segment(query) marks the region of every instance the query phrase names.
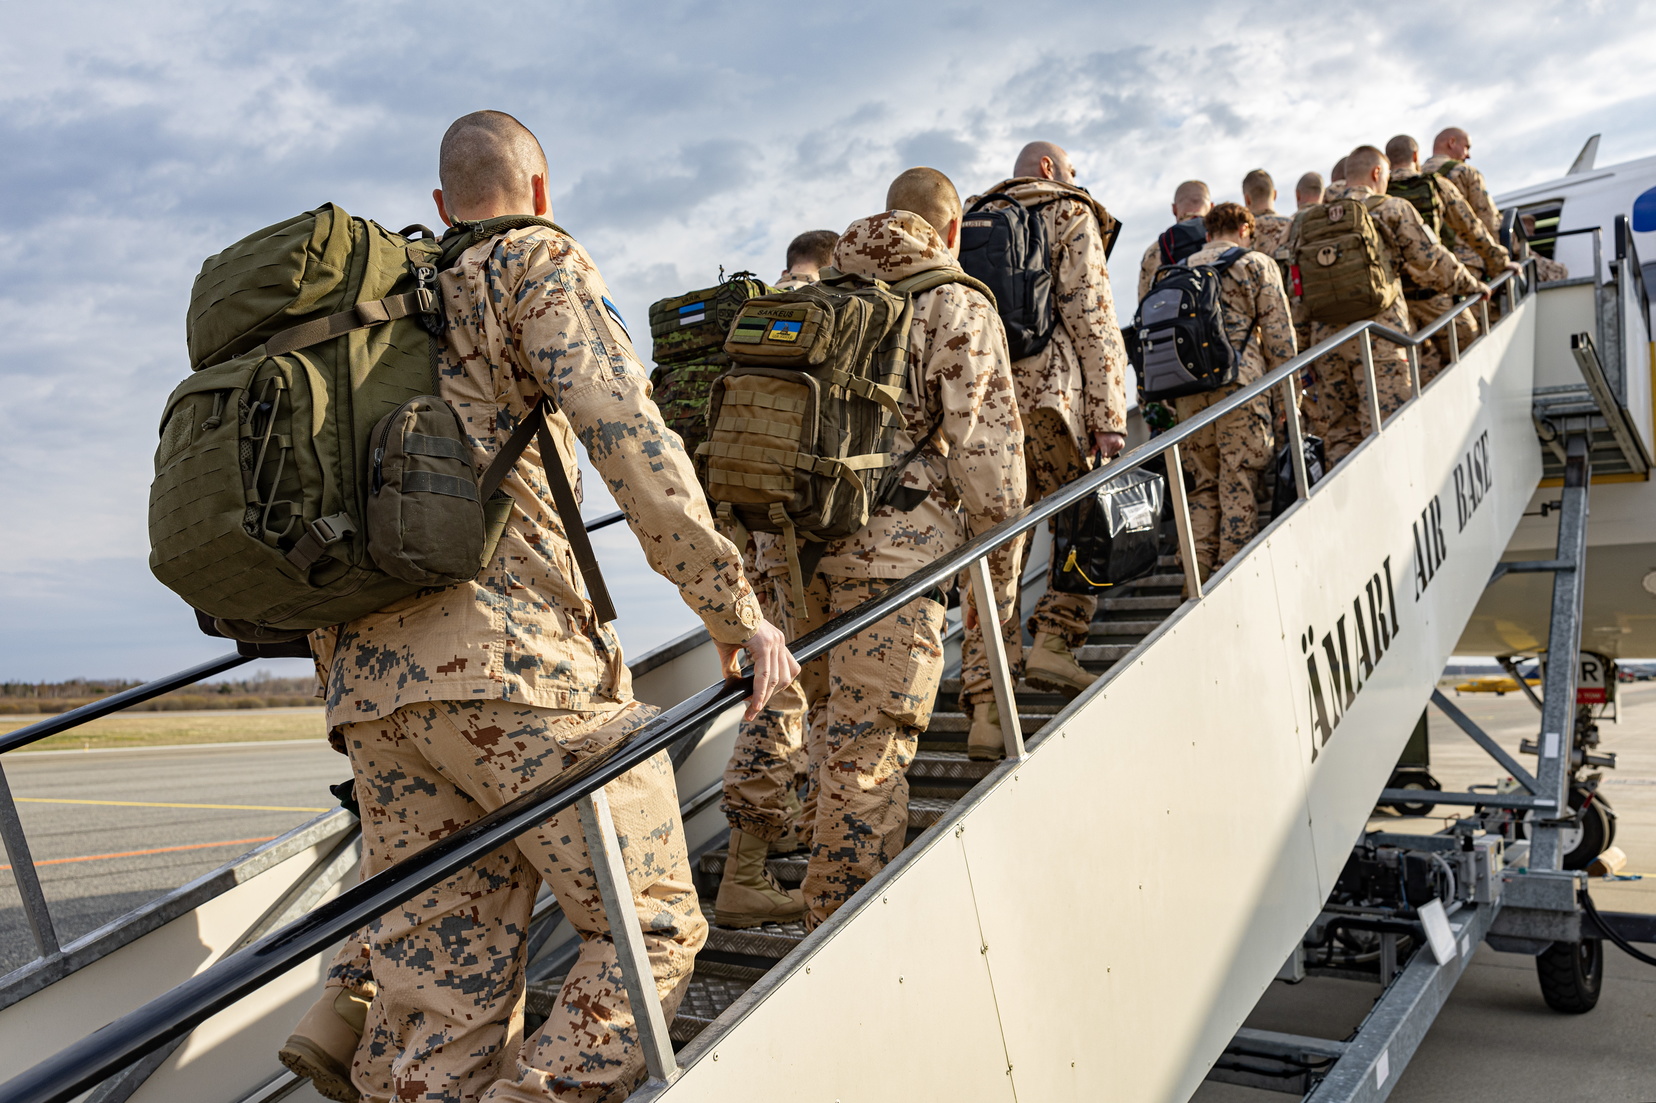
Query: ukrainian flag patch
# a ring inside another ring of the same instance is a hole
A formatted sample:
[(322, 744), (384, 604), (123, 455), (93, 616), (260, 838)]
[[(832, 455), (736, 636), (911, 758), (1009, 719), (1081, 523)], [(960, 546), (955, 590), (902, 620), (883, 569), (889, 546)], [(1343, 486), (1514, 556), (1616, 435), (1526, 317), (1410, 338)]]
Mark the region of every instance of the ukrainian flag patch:
[(801, 321), (775, 320), (770, 324), (766, 337), (768, 341), (791, 343), (798, 341), (802, 326)]

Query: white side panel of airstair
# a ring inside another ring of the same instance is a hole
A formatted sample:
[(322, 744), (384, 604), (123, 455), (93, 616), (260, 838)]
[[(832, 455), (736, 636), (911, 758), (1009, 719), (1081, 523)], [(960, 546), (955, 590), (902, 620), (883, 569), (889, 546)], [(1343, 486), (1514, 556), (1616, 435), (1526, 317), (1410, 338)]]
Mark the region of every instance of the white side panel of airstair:
[(1051, 724), (1023, 764), (1004, 766), (688, 1048), (681, 1078), (643, 1093), (678, 1103), (789, 1099), (972, 1099), (1174, 1101), (1188, 1098), (1320, 908), (1538, 480), (1542, 466), (1530, 417), (1535, 315), (1527, 303), (1215, 580), (1207, 597), (1183, 609)]

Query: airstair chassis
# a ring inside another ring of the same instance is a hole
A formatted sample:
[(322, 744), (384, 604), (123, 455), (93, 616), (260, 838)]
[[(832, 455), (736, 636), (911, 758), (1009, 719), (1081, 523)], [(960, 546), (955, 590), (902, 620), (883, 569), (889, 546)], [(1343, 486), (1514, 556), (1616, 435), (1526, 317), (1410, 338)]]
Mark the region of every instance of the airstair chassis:
[[(1161, 629), (1032, 741), (1028, 759), (1005, 764), (680, 1056), (683, 1074), (641, 1096), (675, 1101), (772, 1099), (783, 1085), (809, 1083), (820, 1098), (1188, 1099), (1321, 908), (1433, 686), (1542, 472), (1531, 417), (1534, 305), (1527, 301), (1234, 561)], [(1161, 789), (1144, 783), (1153, 776), (1179, 779)]]

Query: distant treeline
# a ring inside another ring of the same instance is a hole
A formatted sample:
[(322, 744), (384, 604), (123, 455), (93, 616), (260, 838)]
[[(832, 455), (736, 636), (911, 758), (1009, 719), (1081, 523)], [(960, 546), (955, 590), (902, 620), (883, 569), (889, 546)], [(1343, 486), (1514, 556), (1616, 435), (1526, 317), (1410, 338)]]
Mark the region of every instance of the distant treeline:
[[(308, 677), (280, 678), (267, 676), (251, 680), (197, 683), (129, 707), (133, 711), (190, 711), (214, 709), (250, 709), (311, 706), (319, 703), (314, 696), (314, 680)], [(0, 714), (59, 713), (141, 684), (137, 681), (77, 679), (59, 683), (0, 683)]]

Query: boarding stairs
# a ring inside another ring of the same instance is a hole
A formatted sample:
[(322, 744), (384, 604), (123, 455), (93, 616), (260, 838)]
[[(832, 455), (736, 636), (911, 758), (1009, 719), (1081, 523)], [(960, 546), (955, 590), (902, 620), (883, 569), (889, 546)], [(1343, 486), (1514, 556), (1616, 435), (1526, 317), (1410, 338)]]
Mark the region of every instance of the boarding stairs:
[[(650, 987), (634, 920), (613, 903), (626, 887), (601, 785), (662, 749), (672, 749), (700, 888), (710, 901), (723, 863), (718, 784), (744, 685), (712, 686), (717, 664), (706, 636), (688, 636), (633, 664), (639, 696), (671, 707), (591, 772), (532, 791), (369, 881), (352, 885), (346, 814), (333, 812), (266, 865), (288, 878), (241, 906), (247, 922), (197, 938), (208, 952), (166, 969), (141, 948), (194, 917), (181, 902), (121, 936), (107, 957), (78, 945), (43, 953), (29, 990), (0, 1000), (0, 1103), (56, 1103), (94, 1087), (99, 1103), (273, 1101), (301, 1087), (275, 1068), (271, 1053), (320, 984), (320, 965), (344, 934), (556, 812), (579, 807), (608, 906), (651, 1077), (635, 1100), (776, 1100), (806, 1085), (821, 1099), (1185, 1100), (1235, 1044), (1246, 1016), (1319, 917), (1479, 597), (1543, 474), (1533, 389), (1537, 348), (1570, 335), (1540, 330), (1534, 282), (1502, 277), (1497, 322), (1424, 388), (1399, 411), (1314, 487), (1296, 462), (1297, 500), (1210, 580), (1194, 579), (1183, 481), (1169, 482), (1174, 544), (1153, 575), (1104, 599), (1081, 660), (1103, 677), (1073, 702), (1014, 683), (1002, 660), (995, 679), (1008, 756), (999, 763), (970, 763), (950, 680), (911, 770), (910, 846), (816, 932), (786, 925), (712, 933), (676, 1022), (666, 1023)], [(1123, 471), (1162, 459), (1177, 472), (1180, 442), (1253, 395), (1278, 390), (1293, 411), (1301, 368), (1334, 346), (1385, 335), (1413, 348), (1449, 321), (1411, 338), (1359, 323), (1186, 424), (1146, 443), (798, 642), (805, 660), (965, 570), (983, 595), (989, 554)], [(1437, 1006), (1459, 969), (1417, 953), (1388, 990), (1410, 994), (1412, 1012), (1368, 1041), (1320, 1054), (1318, 1100), (1383, 1099)], [(532, 931), (529, 1011), (545, 1013), (569, 950), (567, 925), (542, 901)], [(1454, 930), (1474, 942), (1489, 930), (1498, 905), (1467, 900)], [(144, 997), (111, 984), (136, 962), (151, 968)], [(804, 861), (784, 856), (770, 865), (783, 884), (798, 884)], [(1289, 418), (1290, 454), (1303, 456), (1300, 422)], [(92, 983), (122, 953), (129, 968)], [(77, 1032), (113, 1015), (113, 1023), (76, 1042)]]

